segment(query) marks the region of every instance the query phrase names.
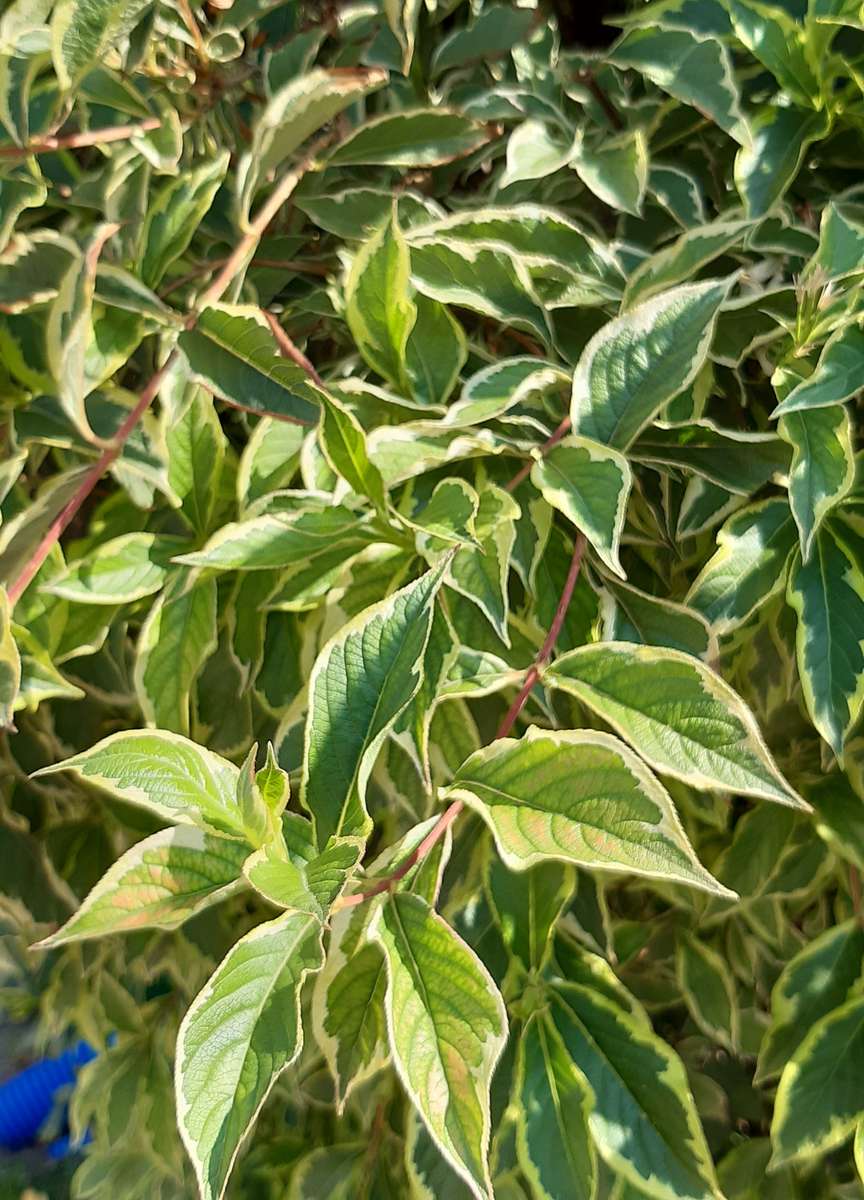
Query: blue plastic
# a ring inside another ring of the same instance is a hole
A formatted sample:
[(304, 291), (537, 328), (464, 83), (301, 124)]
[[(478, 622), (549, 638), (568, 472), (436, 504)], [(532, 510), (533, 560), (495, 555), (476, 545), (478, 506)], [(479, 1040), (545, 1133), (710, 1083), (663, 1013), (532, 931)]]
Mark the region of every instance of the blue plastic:
[(96, 1057), (96, 1051), (84, 1040), (59, 1056), (34, 1063), (0, 1085), (0, 1147), (14, 1151), (35, 1141), (41, 1127), (53, 1110), (56, 1092), (74, 1084), (78, 1070)]

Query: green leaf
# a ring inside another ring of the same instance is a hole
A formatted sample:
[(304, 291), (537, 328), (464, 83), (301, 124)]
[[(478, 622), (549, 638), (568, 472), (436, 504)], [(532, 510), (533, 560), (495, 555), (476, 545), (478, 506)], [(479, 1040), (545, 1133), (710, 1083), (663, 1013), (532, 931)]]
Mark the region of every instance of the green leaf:
[(587, 1118), (592, 1137), (601, 1157), (627, 1180), (663, 1200), (712, 1200), (718, 1194), (712, 1162), (681, 1062), (645, 1021), (633, 1016), (595, 990), (575, 985), (560, 985), (550, 996), (549, 1015), (573, 1064), (580, 1071), (594, 1095), (594, 1105)]
[(789, 467), (789, 451), (781, 439), (770, 433), (746, 433), (718, 428), (709, 420), (704, 418), (670, 428), (656, 426), (644, 432), (631, 448), (631, 458), (646, 462), (677, 466), (693, 472), (730, 491), (747, 497), (773, 479), (784, 477)]
[(676, 965), (678, 981), (694, 1021), (710, 1038), (735, 1053), (739, 1043), (739, 1016), (735, 981), (722, 957), (700, 940), (691, 936), (681, 936), (678, 941), (676, 951)]
[(645, 593), (629, 585), (607, 579), (604, 581), (605, 595), (601, 599), (604, 622), (604, 640), (642, 643), (651, 646), (665, 646), (707, 660), (716, 647), (707, 622), (700, 614), (684, 605)]
[(821, 408), (841, 403), (856, 395), (860, 389), (861, 375), (861, 363), (864, 358), (864, 332), (855, 324), (840, 327), (825, 343), (815, 368), (809, 377), (796, 384), (775, 409), (772, 416), (779, 417), (794, 412)]
[(771, 1023), (760, 1047), (756, 1078), (763, 1081), (780, 1073), (813, 1027), (822, 1019), (844, 1003), (860, 977), (864, 952), (864, 932), (855, 920), (850, 920), (826, 930), (803, 948), (784, 967), (771, 992)]
[(342, 505), (325, 508), (304, 507), (294, 511), (279, 511), (222, 526), (200, 551), (180, 556), (175, 561), (189, 565), (216, 568), (222, 570), (265, 570), (285, 568), (298, 563), (308, 563), (338, 547), (347, 557), (370, 543), (374, 539), (353, 511)]
[(241, 843), (209, 834), (195, 828), (180, 826), (160, 831), (131, 847), (109, 869), (85, 898), (77, 912), (55, 933), (38, 944), (40, 948), (51, 948), (78, 940), (148, 928), (175, 929), (202, 910), (234, 894), (242, 885), (241, 870), (247, 849)]
[(571, 435), (562, 440), (536, 462), (532, 468), (531, 479), (550, 505), (562, 512), (584, 533), (602, 561), (620, 576), (625, 577), (618, 555), (620, 542), (632, 480), (629, 464), (622, 454), (588, 438)]
[(641, 130), (623, 133), (614, 138), (605, 138), (596, 145), (590, 146), (581, 140), (571, 161), (572, 166), (584, 184), (600, 199), (614, 209), (635, 215), (640, 215), (648, 178), (648, 154), (646, 138)]
[(820, 85), (816, 72), (817, 65), (808, 55), (808, 40), (801, 25), (779, 7), (756, 0), (726, 0), (736, 38), (773, 74), (779, 85), (795, 99), (806, 106), (819, 107)]
[(758, 217), (767, 213), (783, 195), (797, 174), (809, 145), (825, 135), (827, 123), (824, 113), (780, 106), (763, 106), (750, 121), (751, 143), (740, 148), (735, 163), (735, 182), (749, 216)]
[(62, 88), (68, 91), (95, 65), (101, 60), (108, 50), (130, 32), (153, 0), (58, 0), (53, 9), (51, 23), (51, 46), (55, 69)]
[(687, 594), (686, 603), (704, 615), (718, 633), (726, 632), (747, 620), (755, 610), (783, 588), (786, 566), (797, 540), (795, 526), (786, 500), (778, 498), (760, 502), (732, 516), (717, 535), (717, 551), (702, 569)]
[(507, 585), (511, 558), (515, 537), (515, 522), (520, 512), (518, 505), (506, 492), (490, 483), (481, 489), (475, 526), (479, 548), (469, 547), (463, 548), (452, 558), (446, 580), (449, 586), (474, 603), (487, 618), (504, 644), (509, 645), (508, 621), (509, 603)]
[(729, 281), (714, 281), (685, 285), (665, 292), (604, 325), (584, 349), (574, 374), (571, 413), (574, 432), (624, 450), (667, 402), (692, 382), (705, 361), (712, 338), (716, 319), (729, 287)]
[(99, 543), (93, 551), (72, 563), (43, 586), (50, 594), (78, 603), (111, 605), (130, 602), (158, 592), (164, 585), (170, 569), (170, 559), (184, 545), (180, 540), (144, 532), (127, 534)]
[(821, 1155), (847, 1140), (864, 1114), (864, 1096), (861, 1089), (861, 1080), (864, 1073), (864, 999), (859, 997), (848, 1001), (825, 1016), (814, 1025), (783, 1070), (779, 1084), (771, 1128), (772, 1168)]
[(143, 247), (139, 267), (143, 282), (150, 288), (156, 287), (161, 281), (170, 265), (186, 251), (200, 223), (210, 208), (214, 198), (224, 179), (229, 164), (229, 153), (224, 151), (197, 168), (167, 181), (157, 193), (148, 209), (142, 237)]
[(683, 103), (695, 107), (742, 145), (746, 145), (749, 139), (729, 54), (723, 43), (715, 38), (700, 38), (689, 29), (669, 30), (653, 28), (628, 30), (613, 48), (610, 59), (616, 66), (638, 70), (659, 87)]
[(477, 544), (475, 522), (479, 510), (480, 500), (475, 489), (461, 478), (456, 477), (443, 479), (437, 483), (428, 501), (407, 523), (427, 537), (457, 544)]
[(387, 966), (386, 1012), (389, 1042), (394, 1064), (410, 1098), (439, 1149), (479, 1200), (492, 1200), (492, 1187), (487, 1160), (490, 1125), (489, 1084), (508, 1035), (505, 1009), (495, 983), (474, 953), (422, 898), (408, 894), (394, 894), (377, 911), (368, 935), (383, 948)]
[(564, 139), (558, 130), (539, 120), (527, 120), (511, 134), (507, 144), (506, 169), (501, 178), (501, 188), (526, 180), (539, 179), (555, 173), (570, 162), (574, 148), (572, 139)]
[(655, 293), (692, 279), (697, 272), (742, 242), (745, 234), (753, 226), (749, 220), (719, 221), (688, 229), (677, 240), (645, 259), (630, 276), (624, 298), (624, 307), (628, 308), (639, 302), (643, 302)]
[(389, 114), (367, 122), (340, 144), (330, 156), (329, 161), (333, 166), (383, 165), (418, 168), (440, 165), (469, 154), (487, 141), (487, 134), (482, 127), (459, 113), (442, 108), (435, 108)]
[(136, 693), (147, 725), (188, 736), (190, 731), (190, 700), (192, 688), (204, 664), (217, 647), (217, 592), (215, 580), (211, 578), (188, 582), (182, 570), (153, 605), (141, 629), (138, 640), (134, 678)]
[(824, 518), (850, 492), (855, 476), (851, 418), (841, 405), (826, 408), (791, 412), (780, 420), (779, 432), (793, 447), (792, 467), (789, 476), (789, 502), (799, 532), (802, 556), (805, 561), (809, 560), (814, 538)]
[(539, 969), (545, 964), (556, 925), (574, 890), (575, 878), (572, 868), (553, 861), (542, 862), (526, 870), (513, 871), (504, 866), (496, 854), (490, 854), (487, 866), (487, 890), (489, 902), (501, 931), (502, 938), (510, 953), (519, 961), (526, 972)]
[(404, 373), (413, 398), (420, 404), (438, 408), (446, 402), (455, 386), (467, 356), (467, 345), (464, 330), (445, 306), (422, 295), (416, 294), (413, 299), (416, 319), (406, 344)]
[(321, 391), (319, 397), (321, 408), (321, 420), (319, 428), (319, 436), (323, 452), (333, 470), (342, 477), (355, 492), (368, 498), (379, 513), (386, 513), (387, 501), (384, 483), (379, 471), (369, 459), (367, 452), (365, 433), (353, 414), (333, 396)]
[(550, 859), (607, 871), (617, 871), (691, 885), (717, 894), (728, 894), (698, 862), (667, 792), (641, 761), (616, 738), (596, 731), (547, 731), (532, 727), (520, 740), (500, 739), (470, 756), (458, 770), (445, 796), (459, 798), (480, 814), (493, 832), (500, 855), (508, 866), (517, 871)]
[(543, 1014), (530, 1017), (520, 1037), (515, 1096), (518, 1100), (517, 1119), (517, 1146), (520, 1165), (539, 1200), (594, 1200), (597, 1194), (596, 1152), (588, 1129), (588, 1118), (594, 1099), (584, 1075), (574, 1064), (552, 1022)]
[(698, 788), (716, 788), (802, 808), (803, 802), (781, 775), (763, 740), (751, 712), (729, 685), (703, 662), (677, 651), (616, 643), (590, 644), (559, 658), (541, 674), (545, 682), (578, 698), (628, 740), (651, 766)]
[(316, 424), (319, 415), (318, 392), (300, 367), (280, 356), (272, 335), (260, 310), (251, 307), (222, 305), (205, 308), (193, 329), (184, 331), (177, 341), (192, 377), (222, 399), (238, 407), (257, 413), (268, 413), (281, 419), (309, 425)]
[(486, 61), (505, 53), (526, 38), (535, 18), (530, 10), (513, 8), (505, 4), (486, 5), (468, 27), (458, 28), (443, 38), (436, 48), (432, 58), (431, 68), (433, 75), (439, 75), (447, 70), (479, 60)]
[(331, 921), (331, 936), (324, 968), (316, 978), (312, 1012), (316, 1040), (326, 1059), (335, 1083), (337, 1108), (341, 1112), (352, 1090), (379, 1071), (387, 1062), (386, 1027), (384, 1004), (386, 973), (384, 957), (379, 946), (365, 940), (366, 930), (376, 910), (373, 903), (335, 913)]
[(791, 568), (787, 597), (798, 617), (796, 641), (798, 667), (807, 708), (814, 725), (838, 758), (842, 758), (845, 738), (860, 713), (864, 699), (864, 581), (856, 547), (858, 540), (848, 527), (826, 522), (814, 539), (810, 559), (805, 563), (797, 553)]
[(390, 727), (418, 690), (421, 680), (422, 662), (431, 627), (435, 597), (441, 582), (441, 571), (432, 571), (348, 621), (318, 654), (309, 679), (309, 713), (306, 724), (301, 800), (312, 815), (318, 847), (323, 848), (331, 836), (366, 836), (371, 826), (365, 804), (366, 786), (373, 762)]
[[(251, 855), (244, 866), (244, 874), (252, 886), (263, 896), (278, 907), (312, 914), (322, 921), (326, 918), (333, 901), (343, 888), (349, 873), (356, 865), (362, 852), (362, 841), (351, 838), (333, 838), (320, 855), (315, 855), (304, 861), (298, 856), (290, 857), (279, 844), (270, 843)], [(259, 833), (254, 841), (261, 840)]]
[(119, 800), (143, 807), (171, 822), (197, 825), (220, 834), (242, 836), (242, 822), (235, 798), (238, 770), (233, 764), (181, 736), (163, 731), (132, 730), (110, 735), (91, 748), (60, 763), (43, 768), (35, 774), (42, 776), (69, 769), (79, 780), (100, 787)]
[(418, 291), (434, 300), (458, 306), (535, 333), (548, 343), (552, 340), (548, 317), (536, 294), (530, 274), (524, 261), (506, 247), (492, 242), (462, 240), (438, 234), (431, 241), (411, 240), (411, 279)]
[(21, 681), (21, 659), (11, 631), (11, 610), (5, 588), (0, 587), (0, 729), (9, 726), (12, 722), (12, 716)]
[(362, 246), (354, 259), (346, 284), (346, 318), (356, 345), (369, 365), (382, 376), (398, 387), (405, 378), (405, 362), (408, 339), (417, 319), (417, 310), (411, 298), (409, 285), (410, 257), (405, 239), (394, 219), (382, 227), (380, 231)]
[[(168, 478), (171, 489), (180, 500), (181, 512), (195, 532), (203, 538), (210, 532), (219, 495), (213, 481), (220, 479), (227, 446), (227, 442), (211, 399), (202, 388), (196, 386), (191, 389), (191, 396), (181, 415), (172, 422), (166, 434), (168, 454)], [(285, 423), (280, 423), (279, 429), (294, 429)]]
[(301, 1022), (300, 990), (306, 976), (319, 970), (323, 961), (320, 922), (305, 914), (287, 913), (246, 933), (231, 949), (192, 1004), (181, 1023), (176, 1048), (176, 1087), (178, 1120), (183, 1141), (192, 1160), (202, 1200), (221, 1200), (243, 1139), (280, 1074), (300, 1053), (303, 1037)]
[[(44, 331), (47, 361), (63, 411), (81, 436), (88, 441), (95, 441), (84, 399), (103, 379), (92, 377), (90, 356), (97, 333), (93, 318), (93, 306), (98, 259), (106, 242), (116, 230), (116, 225), (105, 224), (96, 228), (59, 280), (56, 298), (50, 308)], [(133, 334), (133, 348), (140, 335)]]
[(378, 68), (343, 68), (334, 70), (317, 68), (291, 79), (275, 92), (261, 111), (254, 125), (251, 145), (238, 166), (238, 192), (240, 212), (244, 217), (248, 216), (258, 185), (307, 139), (346, 108), (384, 85), (388, 78), (387, 72)]

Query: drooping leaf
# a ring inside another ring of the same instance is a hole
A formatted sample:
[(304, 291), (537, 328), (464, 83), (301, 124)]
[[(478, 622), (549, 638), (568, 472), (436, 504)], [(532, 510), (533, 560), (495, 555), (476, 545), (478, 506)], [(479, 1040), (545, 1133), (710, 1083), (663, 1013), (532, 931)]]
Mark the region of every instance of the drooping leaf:
[(735, 1053), (739, 1040), (739, 1015), (735, 981), (722, 957), (698, 938), (685, 936), (679, 939), (676, 951), (676, 965), (678, 980), (694, 1020), (708, 1036)]
[(490, 1126), (489, 1083), (507, 1038), (506, 1012), (494, 981), (472, 951), (422, 898), (408, 894), (395, 894), (382, 905), (374, 919), (369, 936), (383, 948), (387, 966), (386, 1010), (389, 1042), (394, 1064), (411, 1100), (441, 1152), (480, 1200), (490, 1200), (493, 1194), (487, 1159)]
[(417, 310), (412, 300), (409, 287), (410, 259), (406, 242), (395, 220), (391, 220), (373, 237), (363, 245), (354, 259), (346, 284), (346, 318), (354, 340), (367, 362), (386, 379), (397, 386), (405, 379), (405, 364), (408, 339), (417, 319)]
[[(178, 1120), (183, 1140), (194, 1166), (202, 1200), (221, 1200), (243, 1139), (281, 1072), (298, 1056), (302, 1046), (300, 990), (306, 976), (319, 970), (323, 960), (320, 922), (305, 914), (287, 913), (246, 933), (231, 949), (187, 1011), (178, 1034), (176, 1053), (176, 1087)], [(218, 1072), (219, 1088), (212, 1087)]]
[(797, 174), (808, 146), (826, 132), (826, 117), (822, 112), (775, 105), (762, 107), (749, 122), (751, 141), (739, 149), (735, 165), (735, 182), (750, 217), (764, 216), (782, 196)]
[(827, 513), (839, 504), (852, 487), (855, 475), (851, 419), (842, 405), (824, 408), (790, 412), (780, 420), (780, 433), (793, 447), (792, 465), (789, 477), (789, 504), (799, 531), (802, 555), (805, 561), (809, 559), (814, 537)]
[(519, 871), (548, 859), (683, 883), (720, 894), (726, 891), (701, 867), (684, 832), (668, 793), (638, 758), (613, 736), (593, 731), (546, 731), (531, 727), (520, 740), (500, 739), (472, 755), (458, 770), (446, 794), (460, 799), (480, 814), (493, 831), (499, 852), (509, 867)]
[(621, 643), (587, 645), (561, 657), (542, 672), (546, 682), (577, 697), (626, 738), (653, 767), (698, 787), (717, 788), (800, 807), (803, 801), (781, 775), (762, 738), (752, 714), (731, 687), (704, 662), (673, 650), (637, 646)]
[(258, 185), (308, 138), (353, 103), (384, 85), (388, 77), (386, 71), (379, 68), (346, 67), (338, 69), (317, 68), (291, 79), (275, 92), (255, 122), (251, 145), (238, 168), (240, 213), (248, 215)]
[(51, 46), (55, 69), (63, 89), (70, 90), (93, 65), (97, 64), (107, 51), (132, 29), (149, 6), (152, 0), (62, 0), (53, 7), (51, 25)]
[(562, 440), (534, 464), (531, 474), (532, 481), (551, 505), (561, 511), (583, 531), (603, 562), (619, 575), (624, 575), (618, 555), (620, 540), (632, 479), (629, 465), (624, 455), (588, 438), (572, 435)]
[(526, 971), (538, 970), (543, 966), (548, 955), (556, 924), (574, 889), (574, 873), (570, 867), (553, 861), (543, 862), (523, 871), (508, 870), (495, 854), (491, 854), (487, 866), (487, 889), (489, 901), (501, 929), (502, 938), (509, 951), (518, 959)]
[(692, 105), (741, 143), (746, 144), (749, 138), (728, 52), (723, 43), (715, 38), (700, 38), (688, 27), (673, 30), (652, 28), (628, 30), (612, 50), (611, 60), (619, 66), (636, 68), (659, 87), (685, 104)]
[(648, 155), (646, 139), (641, 129), (605, 139), (595, 146), (588, 146), (584, 140), (579, 144), (571, 164), (585, 185), (598, 197), (613, 208), (635, 215), (640, 214), (648, 177)]
[(848, 400), (860, 390), (860, 368), (864, 350), (864, 332), (855, 324), (840, 327), (825, 343), (816, 366), (812, 374), (792, 388), (774, 411), (773, 415), (779, 417), (794, 412), (831, 406)]
[(337, 548), (343, 558), (369, 544), (372, 539), (371, 533), (350, 509), (341, 506), (323, 507), (310, 505), (301, 507), (294, 511), (277, 511), (224, 526), (216, 532), (200, 551), (179, 556), (176, 561), (193, 566), (211, 567), (223, 570), (267, 570), (288, 567), (298, 563), (307, 563)]
[(850, 920), (825, 931), (802, 949), (784, 968), (772, 990), (771, 999), (771, 1023), (760, 1048), (756, 1077), (764, 1080), (779, 1074), (815, 1024), (844, 1003), (860, 976), (864, 951), (864, 932), (856, 922)]
[(595, 1099), (582, 1071), (575, 1066), (554, 1025), (544, 1014), (532, 1016), (522, 1032), (519, 1043), (517, 1132), (517, 1145), (520, 1163), (534, 1194), (544, 1200), (593, 1200), (597, 1193), (596, 1153), (588, 1128), (588, 1115)]
[(515, 538), (515, 521), (519, 514), (519, 507), (507, 493), (488, 483), (481, 491), (475, 526), (479, 547), (464, 547), (453, 557), (446, 579), (448, 585), (473, 602), (485, 615), (504, 644), (509, 644), (507, 625), (509, 606), (507, 584), (511, 556)]
[(592, 1090), (595, 1102), (588, 1115), (589, 1129), (600, 1156), (631, 1183), (667, 1200), (711, 1200), (717, 1194), (713, 1166), (681, 1061), (645, 1024), (597, 992), (581, 985), (560, 985), (550, 996), (550, 1017), (569, 1056)]
[(8, 726), (11, 722), (21, 680), (21, 659), (11, 631), (11, 613), (6, 590), (0, 586), (0, 729)]
[(143, 249), (139, 266), (143, 282), (152, 289), (158, 285), (173, 262), (183, 254), (193, 237), (197, 227), (209, 209), (227, 171), (229, 156), (227, 152), (223, 152), (197, 168), (167, 181), (157, 194), (149, 208), (143, 234)]
[(190, 731), (190, 703), (193, 684), (208, 657), (215, 651), (217, 643), (217, 597), (215, 579), (209, 578), (187, 582), (182, 571), (154, 604), (143, 625), (138, 639), (135, 672), (135, 688), (147, 725), (188, 736)]
[(788, 586), (788, 600), (798, 616), (796, 642), (798, 667), (805, 699), (813, 723), (838, 757), (842, 757), (845, 738), (860, 713), (864, 697), (864, 635), (859, 635), (864, 617), (864, 577), (856, 550), (858, 539), (847, 526), (826, 522), (814, 539), (810, 559), (805, 563), (798, 553), (792, 563)]

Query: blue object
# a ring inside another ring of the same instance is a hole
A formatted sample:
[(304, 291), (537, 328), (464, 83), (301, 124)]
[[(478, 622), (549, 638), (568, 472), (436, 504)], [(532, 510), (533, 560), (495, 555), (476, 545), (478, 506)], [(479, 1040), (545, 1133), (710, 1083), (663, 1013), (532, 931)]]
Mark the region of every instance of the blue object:
[(33, 1142), (54, 1107), (56, 1092), (74, 1084), (78, 1070), (96, 1057), (96, 1051), (83, 1039), (61, 1055), (34, 1063), (0, 1085), (0, 1147), (9, 1150), (16, 1150)]

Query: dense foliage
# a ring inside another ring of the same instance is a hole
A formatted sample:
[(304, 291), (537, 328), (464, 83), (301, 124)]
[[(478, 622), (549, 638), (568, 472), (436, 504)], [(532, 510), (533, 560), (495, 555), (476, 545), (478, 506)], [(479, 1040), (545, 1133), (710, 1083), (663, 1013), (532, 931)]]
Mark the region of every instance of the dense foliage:
[(311, 1198), (853, 1200), (864, 1172), (864, 740), (864, 498), (852, 412), (864, 375), (864, 13), (858, 0), (661, 0), (629, 6), (602, 52), (578, 46), (579, 18), (514, 0), (217, 1), (13, 0), (0, 17), (0, 826), (0, 1006), (21, 1050), (87, 1037), (100, 1051), (71, 1096), (72, 1135), (90, 1136), (65, 1195), (149, 1200)]

